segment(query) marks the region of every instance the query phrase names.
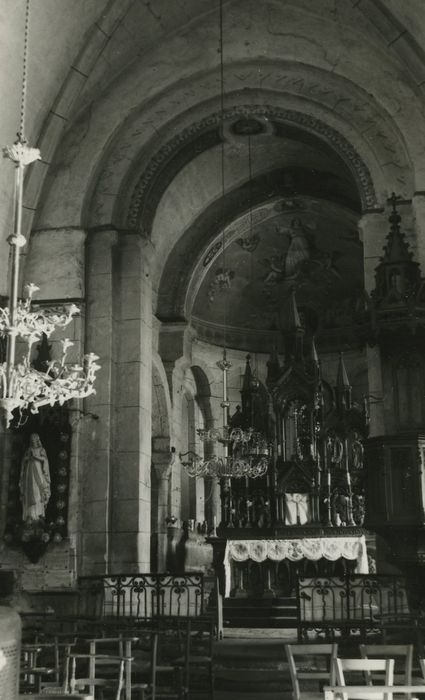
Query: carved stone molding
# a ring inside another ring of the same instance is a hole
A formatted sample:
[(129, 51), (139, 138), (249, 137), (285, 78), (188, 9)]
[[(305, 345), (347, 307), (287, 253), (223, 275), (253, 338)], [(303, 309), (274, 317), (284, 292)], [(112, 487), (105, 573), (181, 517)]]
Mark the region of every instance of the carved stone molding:
[[(239, 116), (256, 116), (278, 121), (291, 122), (316, 134), (334, 149), (350, 169), (358, 186), (363, 208), (368, 210), (377, 206), (377, 200), (371, 176), (367, 167), (351, 144), (335, 129), (324, 122), (310, 115), (292, 110), (287, 110), (268, 105), (244, 105), (225, 110), (224, 121), (233, 120)], [(142, 217), (144, 230), (149, 230), (152, 222), (154, 213), (147, 205), (148, 201), (152, 201), (151, 194), (153, 185), (172, 158), (195, 138), (201, 134), (212, 130), (217, 133), (221, 120), (220, 112), (216, 112), (193, 124), (179, 133), (161, 148), (150, 161), (134, 189), (129, 208), (127, 220), (127, 226), (134, 228), (141, 225)], [(159, 198), (153, 198), (157, 203)]]

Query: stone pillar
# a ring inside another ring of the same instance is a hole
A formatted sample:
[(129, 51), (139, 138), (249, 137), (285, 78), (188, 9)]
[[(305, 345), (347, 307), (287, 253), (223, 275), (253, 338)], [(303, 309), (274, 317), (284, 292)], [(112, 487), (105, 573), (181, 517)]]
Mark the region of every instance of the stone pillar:
[(388, 217), (387, 213), (382, 210), (378, 210), (365, 213), (358, 222), (360, 238), (363, 242), (364, 256), (364, 278), (365, 290), (369, 293), (374, 289), (375, 283), (375, 269), (382, 255), (386, 237), (389, 229)]
[[(167, 565), (167, 551), (168, 535), (167, 518), (169, 514), (169, 482), (173, 464), (176, 460), (176, 454), (169, 451), (160, 450), (166, 446), (160, 444), (162, 439), (156, 439), (154, 442), (152, 456), (152, 463), (154, 467), (158, 485), (157, 500), (157, 504), (152, 504), (152, 508), (155, 508), (155, 531), (153, 535), (156, 539), (156, 549), (157, 555), (156, 570), (161, 573), (166, 571)], [(168, 439), (164, 439), (164, 443), (169, 443)]]
[(385, 434), (385, 416), (384, 411), (385, 399), (383, 385), (380, 350), (378, 346), (371, 347), (367, 345), (366, 350), (368, 373), (368, 389), (369, 393), (368, 400), (368, 407), (370, 418), (370, 425), (369, 436), (373, 437)]
[[(415, 260), (420, 263), (422, 274), (425, 274), (425, 192), (415, 192), (415, 193), (412, 199), (412, 211), (414, 219), (414, 227), (416, 235), (416, 253)], [(404, 214), (401, 210), (400, 214)], [(402, 231), (403, 229), (403, 221), (402, 223)]]
[[(176, 322), (165, 324), (161, 327), (159, 339), (159, 353), (163, 362), (169, 384), (172, 404), (171, 444), (176, 448), (176, 454), (180, 453), (185, 444), (182, 440), (182, 421), (185, 379), (186, 369), (191, 366), (192, 344), (194, 334), (193, 330), (187, 323)], [(170, 478), (171, 484), (170, 515), (181, 518), (181, 474), (182, 466), (178, 458), (173, 466)]]
[[(387, 214), (383, 210), (365, 213), (359, 222), (360, 235), (364, 248), (364, 267), (365, 289), (369, 294), (375, 288), (375, 269), (382, 255), (389, 226)], [(382, 371), (379, 346), (366, 346), (366, 351), (368, 371), (368, 379), (370, 423), (370, 436), (383, 435), (385, 431)]]
[(87, 348), (99, 355), (101, 368), (97, 374), (96, 393), (85, 400), (85, 412), (89, 414), (86, 420), (86, 445), (85, 464), (81, 471), (82, 488), (81, 492), (83, 520), (81, 538), (81, 570), (85, 574), (107, 573), (110, 568), (110, 546), (109, 539), (110, 521), (111, 473), (111, 428), (113, 421), (112, 389), (114, 361), (113, 339), (115, 331), (113, 313), (114, 298), (113, 261), (118, 239), (117, 231), (112, 230), (98, 230), (90, 233), (86, 245), (87, 295), (86, 312), (87, 316), (86, 337)]
[(218, 526), (221, 520), (221, 502), (220, 483), (218, 479), (214, 477), (206, 477), (205, 480), (205, 516), (210, 533), (214, 528), (214, 523)]
[(85, 247), (86, 231), (76, 228), (65, 227), (45, 230), (37, 230), (31, 233), (24, 269), (25, 281), (33, 283), (40, 287), (40, 291), (35, 294), (34, 298), (45, 300), (52, 299), (57, 300), (74, 299), (72, 300), (84, 299), (85, 291)]
[(115, 451), (112, 480), (111, 527), (110, 547), (112, 571), (150, 571), (150, 503), (152, 380), (152, 288), (150, 276), (150, 245), (136, 233), (125, 233), (120, 236), (119, 253), (117, 257), (117, 277), (116, 370), (116, 406), (114, 440)]

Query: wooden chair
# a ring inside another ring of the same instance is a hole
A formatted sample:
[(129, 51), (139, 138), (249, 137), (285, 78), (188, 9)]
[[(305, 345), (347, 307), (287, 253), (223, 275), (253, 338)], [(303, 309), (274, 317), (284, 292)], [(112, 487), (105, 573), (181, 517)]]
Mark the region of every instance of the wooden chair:
[[(414, 648), (412, 644), (361, 644), (359, 647), (361, 657), (365, 659), (376, 658), (384, 659), (393, 658), (395, 662), (394, 684), (412, 685), (413, 652)], [(379, 680), (379, 676), (372, 675), (372, 679)]]
[(61, 692), (57, 693), (57, 692), (48, 693), (44, 691), (40, 695), (39, 693), (31, 694), (26, 693), (18, 696), (18, 700), (65, 700), (85, 700), (95, 700), (93, 695), (83, 694), (72, 694)]
[[(355, 659), (351, 658), (345, 659), (335, 658), (335, 662), (336, 681), (337, 685), (344, 687), (348, 685), (360, 685), (359, 680), (359, 673), (361, 677), (360, 680), (368, 686), (372, 686), (378, 672), (380, 674), (379, 679), (384, 681), (380, 685), (389, 686), (393, 686), (394, 666), (394, 659)], [(389, 700), (390, 694), (382, 692), (382, 696), (376, 694), (376, 690), (370, 693), (366, 692), (362, 696), (363, 700), (379, 700), (380, 697), (384, 700)], [(347, 684), (347, 674), (354, 674), (357, 678), (357, 682)], [(347, 700), (348, 695), (341, 693), (341, 699)]]
[(187, 682), (188, 672), (189, 636), (188, 618), (178, 617), (174, 618), (169, 617), (156, 620), (156, 630), (158, 636), (156, 678), (156, 698), (175, 698), (179, 700), (187, 696), (188, 692)]
[(373, 686), (369, 685), (365, 685), (345, 686), (342, 694), (341, 689), (341, 685), (336, 686), (325, 686), (323, 690), (323, 700), (334, 700), (342, 695), (349, 700), (361, 700), (367, 696), (372, 700), (378, 700), (384, 696), (391, 696), (395, 693), (398, 695), (420, 695), (424, 693), (424, 685), (392, 685), (388, 686), (378, 685)]
[(419, 658), (420, 668), (422, 674), (422, 678), (421, 681), (424, 680), (425, 682), (425, 658)]
[[(288, 661), (293, 691), (293, 700), (322, 700), (323, 696), (322, 689), (323, 684), (334, 685), (335, 681), (335, 671), (334, 662), (337, 658), (338, 648), (338, 644), (286, 644), (285, 648)], [(304, 681), (309, 686), (312, 680), (317, 686), (317, 690), (300, 690), (300, 681)]]
[(194, 682), (198, 687), (207, 688), (211, 699), (213, 700), (214, 696), (214, 679), (213, 648), (215, 636), (215, 624), (213, 619), (208, 617), (192, 617), (185, 620), (185, 632), (186, 638), (183, 642), (183, 646), (184, 654), (178, 658), (174, 660), (175, 664), (183, 668), (183, 683), (186, 693), (192, 693)]
[[(137, 635), (137, 642), (132, 643), (131, 651), (132, 655), (131, 668), (131, 698), (135, 697), (139, 700), (156, 700), (158, 657), (158, 633), (154, 631), (143, 628), (139, 628)], [(126, 692), (128, 692), (128, 686), (126, 686)]]
[[(87, 690), (89, 694), (96, 698), (104, 698), (104, 689), (114, 693), (113, 700), (122, 700), (122, 696), (125, 686), (125, 668), (130, 659), (123, 657), (89, 653), (85, 654), (71, 653), (69, 656), (70, 676), (68, 686), (65, 692), (74, 693)], [(108, 664), (108, 668), (115, 667), (115, 672), (114, 677), (104, 677), (105, 665)], [(102, 669), (101, 677), (98, 672), (99, 663)], [(99, 688), (99, 693), (95, 693)]]
[(124, 671), (124, 694), (125, 700), (131, 700), (132, 659), (132, 646), (138, 642), (138, 637), (127, 637), (121, 634), (116, 637), (102, 637), (88, 640), (89, 646), (89, 652), (92, 658), (91, 663), (91, 669), (94, 670), (94, 666), (103, 667), (103, 674), (104, 680), (114, 679), (116, 668), (116, 661), (110, 661), (110, 658), (125, 658)]
[(42, 652), (46, 650), (46, 645), (38, 644), (23, 644), (21, 648), (20, 685), (20, 692), (36, 692), (40, 693), (44, 684), (50, 679), (54, 678), (56, 674), (56, 669), (51, 665), (45, 663), (42, 659)]
[[(52, 639), (38, 632), (35, 636), (34, 644), (23, 644), (21, 649), (22, 653), (21, 676), (22, 681), (21, 686), (22, 691), (31, 689), (37, 692), (46, 692), (48, 688), (52, 688), (52, 692), (60, 692), (64, 687), (66, 672), (66, 661), (69, 651), (75, 646), (76, 638), (70, 638), (66, 641), (56, 636)], [(32, 688), (28, 683), (28, 678), (32, 679)]]

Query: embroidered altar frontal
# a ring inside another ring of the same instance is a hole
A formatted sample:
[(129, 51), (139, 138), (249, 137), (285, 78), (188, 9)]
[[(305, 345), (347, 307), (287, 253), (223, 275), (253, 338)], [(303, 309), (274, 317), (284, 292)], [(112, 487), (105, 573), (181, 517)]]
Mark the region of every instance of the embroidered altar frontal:
[(299, 561), (304, 558), (314, 561), (324, 558), (330, 561), (335, 561), (340, 558), (357, 561), (356, 568), (356, 573), (368, 573), (367, 549), (364, 535), (355, 537), (341, 537), (259, 540), (227, 540), (224, 558), (224, 565), (226, 582), (225, 591), (226, 598), (230, 595), (231, 581), (231, 561), (243, 562), (250, 559), (258, 563), (263, 562), (268, 559), (277, 562), (287, 559), (291, 561)]

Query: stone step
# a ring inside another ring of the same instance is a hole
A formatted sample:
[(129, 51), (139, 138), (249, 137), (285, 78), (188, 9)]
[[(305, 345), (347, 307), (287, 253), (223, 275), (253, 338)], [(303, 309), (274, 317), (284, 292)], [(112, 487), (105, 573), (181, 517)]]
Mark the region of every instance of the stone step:
[[(253, 628), (241, 628), (233, 627), (226, 628), (225, 635), (225, 641), (232, 640), (232, 643), (246, 643), (248, 640), (255, 643), (259, 642), (278, 645), (270, 649), (270, 654), (273, 658), (273, 652), (276, 656), (281, 654), (281, 644), (290, 643), (297, 643), (298, 639), (298, 633), (296, 628), (261, 628), (257, 627)], [(276, 654), (273, 649), (278, 649)]]
[(292, 687), (289, 676), (289, 671), (280, 673), (272, 669), (251, 671), (247, 669), (229, 669), (228, 675), (221, 675), (218, 669), (215, 673), (215, 688), (226, 690), (243, 691), (248, 692), (257, 691), (257, 695), (273, 692), (279, 691), (281, 692), (285, 691), (290, 692)]
[[(250, 691), (252, 692), (233, 690), (235, 689), (228, 690), (216, 689), (214, 693), (214, 700), (292, 700), (293, 695), (292, 691), (275, 691), (269, 692), (264, 690), (259, 693), (258, 691)], [(204, 693), (200, 693), (198, 689), (190, 693), (190, 700), (209, 700), (210, 696), (206, 688)]]
[(285, 606), (278, 606), (278, 605), (258, 607), (248, 605), (240, 606), (242, 605), (233, 607), (225, 606), (223, 610), (225, 615), (234, 616), (232, 615), (242, 616), (246, 614), (255, 617), (263, 617), (269, 615), (274, 616), (296, 618), (297, 614), (296, 608), (292, 608)]
[(271, 598), (265, 597), (259, 598), (244, 596), (246, 597), (233, 597), (225, 598), (223, 603), (224, 607), (239, 607), (250, 606), (261, 607), (280, 606), (297, 609), (296, 597), (279, 597)]
[(279, 617), (280, 616), (274, 617), (268, 616), (263, 618), (250, 616), (239, 616), (229, 617), (224, 614), (223, 625), (226, 629), (227, 627), (250, 628), (272, 628), (293, 629), (297, 628), (297, 618)]
[(223, 609), (223, 613), (224, 627), (255, 628), (295, 628), (297, 625), (297, 608), (295, 599), (290, 597), (282, 597), (278, 598), (228, 598), (224, 600)]
[[(282, 636), (281, 630), (278, 630), (281, 636), (277, 638), (264, 638), (226, 639), (216, 643), (214, 650), (215, 687), (218, 695), (223, 692), (229, 694), (229, 698), (238, 698), (246, 700), (251, 697), (257, 699), (272, 700), (279, 695), (280, 700), (286, 700), (291, 698), (292, 689), (284, 645), (288, 641), (292, 641), (293, 632), (288, 631), (286, 636)], [(257, 634), (256, 629), (252, 629), (247, 631), (251, 635)]]

